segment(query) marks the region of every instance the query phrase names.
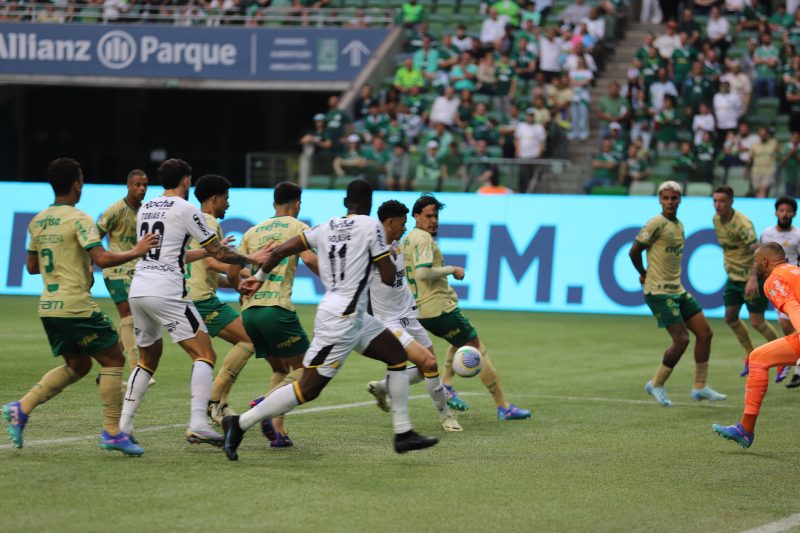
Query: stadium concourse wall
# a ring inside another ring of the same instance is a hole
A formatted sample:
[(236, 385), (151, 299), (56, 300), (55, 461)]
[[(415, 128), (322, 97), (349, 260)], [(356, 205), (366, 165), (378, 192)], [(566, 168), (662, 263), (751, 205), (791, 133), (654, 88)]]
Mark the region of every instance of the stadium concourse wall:
[[(656, 197), (626, 197), (531, 195), (486, 196), (464, 193), (444, 193), (437, 196), (447, 205), (441, 214), (438, 241), (448, 263), (466, 267), (466, 278), (461, 282), (452, 281), (458, 292), (461, 308), (548, 312), (604, 313), (638, 315), (650, 314), (643, 300), (636, 273), (627, 257), (629, 248), (642, 223), (661, 211)], [(37, 295), (41, 290), (41, 280), (25, 271), (27, 227), (32, 217), (52, 201), (52, 191), (46, 183), (0, 183), (0, 194), (7, 206), (0, 215), (0, 264), (3, 268), (0, 295)], [(684, 256), (684, 286), (697, 298), (709, 316), (722, 317), (722, 291), (725, 280), (721, 250), (711, 225), (714, 212), (711, 198), (684, 198), (678, 214), (685, 227), (687, 241)], [(251, 226), (273, 214), (271, 189), (232, 189), (229, 209), (222, 225), (225, 234), (238, 237)], [(343, 191), (304, 191), (300, 218), (312, 225), (344, 213)], [(86, 184), (78, 207), (96, 219), (106, 207), (126, 194), (125, 186)], [(758, 232), (775, 223), (773, 201), (741, 198), (734, 205), (753, 220)], [(316, 304), (322, 293), (321, 283), (304, 267), (299, 268), (293, 296), (297, 303)], [(373, 212), (386, 199), (396, 198), (411, 207), (419, 193), (396, 193), (381, 191), (375, 193)], [(96, 272), (92, 293), (98, 297), (108, 297), (100, 272)], [(237, 295), (231, 291), (222, 291), (221, 298), (234, 301)], [(153, 185), (147, 197), (155, 197), (160, 189)], [(413, 228), (411, 216), (407, 228)]]

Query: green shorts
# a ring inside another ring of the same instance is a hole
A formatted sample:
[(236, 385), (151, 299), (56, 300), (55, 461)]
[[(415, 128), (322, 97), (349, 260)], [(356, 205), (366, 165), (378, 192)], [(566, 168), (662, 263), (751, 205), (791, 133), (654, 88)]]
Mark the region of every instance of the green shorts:
[(645, 294), (645, 301), (657, 319), (659, 327), (667, 327), (676, 324), (683, 323), (702, 311), (702, 309), (693, 297), (687, 291), (680, 294), (668, 295), (655, 295)]
[(466, 317), (465, 318), (458, 307), (452, 311), (444, 313), (437, 317), (431, 318), (420, 318), (419, 321), (423, 326), (426, 329), (436, 336), (444, 339), (453, 346), (460, 347), (464, 345), (469, 341), (477, 337), (477, 332)]
[(243, 324), (247, 333), (254, 345), (256, 357), (261, 358), (271, 357), (288, 358), (305, 354), (310, 344), (307, 336), (301, 325), (296, 313), (277, 306), (253, 306), (244, 310), (242, 314)]
[(102, 312), (94, 312), (90, 317), (80, 318), (54, 317), (40, 317), (50, 344), (52, 353), (56, 357), (60, 356), (93, 355), (118, 343), (119, 338), (111, 320)]
[(104, 276), (104, 281), (111, 298), (115, 304), (127, 301), (130, 287), (131, 279), (130, 277), (119, 279), (110, 279)]
[(746, 282), (742, 281), (733, 281), (729, 279), (725, 283), (723, 295), (723, 300), (725, 307), (736, 307), (738, 310), (744, 304), (747, 308), (748, 312), (762, 314), (768, 309), (768, 301), (763, 291), (763, 280), (758, 280), (759, 295), (753, 300), (745, 300), (745, 290)]
[(216, 296), (213, 296), (205, 300), (193, 302), (197, 310), (201, 316), (208, 330), (210, 336), (215, 337), (229, 324), (239, 317), (239, 313), (230, 306), (220, 301)]

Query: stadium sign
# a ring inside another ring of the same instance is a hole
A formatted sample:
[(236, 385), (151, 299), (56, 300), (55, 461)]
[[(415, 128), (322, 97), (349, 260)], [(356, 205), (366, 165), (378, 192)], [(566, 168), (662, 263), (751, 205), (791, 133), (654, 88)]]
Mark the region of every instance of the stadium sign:
[(352, 81), (388, 34), (388, 29), (305, 29), (287, 28), (173, 27), (128, 25), (32, 24), (0, 23), (0, 76), (20, 76), (125, 77), (149, 78), (260, 81)]
[[(465, 267), (466, 276), (462, 283), (453, 281), (464, 308), (516, 310), (521, 311), (647, 314), (638, 280), (627, 253), (640, 226), (661, 210), (655, 197), (605, 197), (538, 195), (486, 196), (453, 193), (438, 196), (447, 205), (441, 214), (438, 241), (448, 263)], [(710, 198), (684, 198), (678, 214), (686, 230), (683, 285), (695, 296), (709, 316), (722, 317), (722, 291), (725, 280), (721, 251), (712, 228), (713, 206)], [(0, 294), (39, 294), (42, 280), (25, 272), (27, 225), (53, 194), (47, 184), (0, 183), (0, 195), (13, 207), (0, 214), (0, 263), (6, 271), (1, 272)], [(224, 233), (239, 237), (253, 225), (271, 214), (263, 209), (272, 203), (272, 191), (263, 189), (235, 189), (231, 191), (230, 208), (222, 225)], [(342, 191), (305, 191), (300, 217), (311, 225), (341, 213)], [(86, 185), (79, 207), (95, 218), (126, 193), (125, 187)], [(773, 202), (769, 200), (737, 199), (734, 206), (750, 217), (759, 231), (775, 223)], [(317, 303), (322, 294), (322, 285), (306, 268), (299, 268), (293, 296), (298, 303)], [(394, 197), (411, 207), (418, 194), (381, 192), (375, 194), (374, 206)], [(92, 292), (97, 296), (108, 296), (98, 270)], [(159, 188), (153, 187), (147, 197), (154, 197)], [(223, 298), (234, 300), (236, 295), (228, 292)], [(413, 227), (413, 219), (409, 216), (408, 228)]]

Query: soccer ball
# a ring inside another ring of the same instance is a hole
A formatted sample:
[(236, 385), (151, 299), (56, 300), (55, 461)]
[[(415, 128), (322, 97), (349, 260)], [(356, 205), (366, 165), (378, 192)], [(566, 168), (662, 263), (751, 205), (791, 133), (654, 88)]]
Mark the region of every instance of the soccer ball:
[(480, 352), (476, 348), (469, 346), (464, 346), (456, 350), (453, 359), (453, 369), (456, 374), (463, 377), (472, 377), (476, 375), (481, 371), (482, 365), (482, 360)]

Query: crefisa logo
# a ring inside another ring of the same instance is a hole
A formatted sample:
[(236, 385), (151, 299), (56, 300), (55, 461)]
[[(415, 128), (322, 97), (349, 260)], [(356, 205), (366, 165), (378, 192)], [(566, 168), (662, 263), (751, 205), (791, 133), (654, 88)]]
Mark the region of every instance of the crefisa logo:
[(106, 33), (98, 42), (96, 49), (97, 53), (97, 57), (101, 64), (107, 68), (114, 70), (119, 70), (129, 67), (136, 57), (137, 51), (136, 41), (131, 35), (124, 31), (118, 30), (114, 30)]

